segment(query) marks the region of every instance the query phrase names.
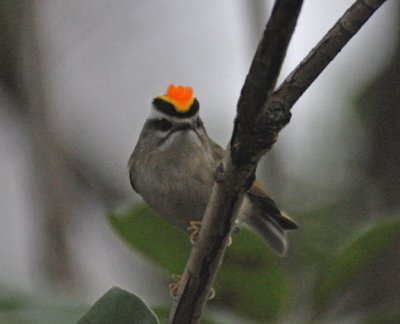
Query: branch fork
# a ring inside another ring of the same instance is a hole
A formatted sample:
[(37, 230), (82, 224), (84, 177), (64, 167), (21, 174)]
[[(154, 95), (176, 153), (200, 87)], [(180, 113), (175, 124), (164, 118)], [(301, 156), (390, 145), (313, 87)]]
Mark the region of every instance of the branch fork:
[(178, 324), (198, 323), (210, 294), (211, 288), (219, 268), (235, 222), (237, 212), (241, 204), (244, 194), (253, 182), (257, 165), (262, 156), (272, 148), (280, 131), (290, 120), (291, 115), (290, 110), (304, 92), (378, 8), (383, 4), (386, 0), (357, 0), (305, 58), (274, 92), (276, 81), (302, 6), (303, 0), (276, 0), (271, 16), (255, 55), (239, 99), (233, 133), (224, 158), (216, 172), (216, 181), (206, 209), (198, 239), (190, 254), (177, 296), (170, 313), (169, 323)]

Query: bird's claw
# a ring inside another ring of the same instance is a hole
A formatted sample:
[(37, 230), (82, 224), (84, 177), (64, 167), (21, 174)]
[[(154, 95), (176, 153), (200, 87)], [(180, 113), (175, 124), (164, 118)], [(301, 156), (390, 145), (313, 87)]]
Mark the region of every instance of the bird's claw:
[[(188, 231), (191, 243), (194, 245), (197, 240), (199, 236), (200, 230), (202, 225), (202, 221), (191, 220), (190, 223), (189, 227), (187, 228), (187, 232)], [(228, 248), (232, 243), (232, 238), (233, 237), (229, 236), (227, 246)]]
[[(184, 276), (180, 275), (174, 274), (172, 276), (172, 281), (169, 285), (169, 289), (170, 295), (173, 299), (177, 299), (177, 296), (179, 288), (181, 284), (182, 278)], [(215, 289), (213, 288), (211, 288), (210, 293), (208, 299), (209, 300), (213, 299), (215, 296)]]
[(172, 281), (169, 285), (169, 290), (170, 296), (174, 299), (178, 298), (177, 297), (177, 294), (179, 287), (181, 283), (182, 277), (182, 275), (173, 274), (172, 277)]
[(194, 245), (198, 238), (202, 223), (201, 221), (192, 220), (190, 223), (189, 227), (187, 228), (187, 232), (188, 231), (191, 243)]

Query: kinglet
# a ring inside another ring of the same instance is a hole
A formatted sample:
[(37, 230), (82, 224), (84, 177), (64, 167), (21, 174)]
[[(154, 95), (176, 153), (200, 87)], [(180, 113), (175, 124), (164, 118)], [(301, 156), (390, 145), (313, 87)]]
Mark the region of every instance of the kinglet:
[[(128, 163), (130, 179), (133, 189), (142, 196), (146, 203), (156, 211), (159, 215), (180, 228), (186, 229), (193, 220), (201, 221), (213, 187), (215, 170), (224, 155), (224, 150), (208, 136), (202, 121), (199, 116), (199, 102), (192, 94), (192, 89), (188, 87), (170, 85), (165, 95), (156, 97), (153, 101), (151, 111), (144, 125), (136, 145)], [(296, 223), (282, 213), (263, 187), (256, 180), (244, 197), (238, 213), (237, 221), (239, 225), (245, 222), (269, 245), (274, 252), (280, 255), (285, 254), (287, 248), (286, 231), (297, 229)]]

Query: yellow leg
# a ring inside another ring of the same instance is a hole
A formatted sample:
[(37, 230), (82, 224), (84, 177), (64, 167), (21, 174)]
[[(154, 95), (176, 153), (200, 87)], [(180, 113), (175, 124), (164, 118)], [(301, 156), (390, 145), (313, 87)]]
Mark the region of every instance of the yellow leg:
[(196, 241), (198, 238), (201, 227), (202, 222), (200, 221), (191, 220), (190, 223), (189, 227), (187, 228), (187, 232), (188, 231), (191, 243), (194, 245)]
[(172, 281), (169, 285), (169, 289), (170, 295), (173, 299), (176, 299), (178, 290), (182, 279), (182, 275), (173, 274), (172, 277)]
[[(174, 299), (178, 298), (177, 297), (178, 290), (180, 286), (182, 278), (182, 275), (173, 274), (172, 276), (172, 280), (174, 280), (169, 284), (169, 288), (170, 296)], [(210, 295), (208, 299), (209, 300), (213, 299), (215, 296), (215, 292), (214, 288), (211, 288)]]
[[(187, 230), (188, 231), (191, 243), (194, 245), (198, 238), (200, 230), (202, 225), (202, 221), (197, 221), (194, 220), (190, 221), (190, 224)], [(227, 246), (229, 247), (232, 243), (232, 237), (230, 236), (228, 240), (228, 242)]]

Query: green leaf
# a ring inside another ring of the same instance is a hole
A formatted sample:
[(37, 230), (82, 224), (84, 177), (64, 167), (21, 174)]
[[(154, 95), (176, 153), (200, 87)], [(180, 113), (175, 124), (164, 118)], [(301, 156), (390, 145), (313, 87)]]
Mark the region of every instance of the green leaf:
[(113, 287), (95, 303), (85, 315), (79, 320), (77, 324), (117, 324), (121, 323), (128, 324), (159, 324), (159, 322), (155, 315), (147, 306), (143, 301), (136, 296), (118, 287)]
[(400, 310), (396, 309), (397, 310), (383, 310), (385, 311), (380, 310), (374, 314), (368, 314), (368, 318), (364, 321), (361, 323), (368, 324), (396, 324), (400, 323)]
[(123, 240), (131, 247), (143, 254), (153, 262), (160, 266), (169, 272), (177, 274), (182, 273), (191, 249), (191, 244), (184, 232), (172, 226), (158, 216), (146, 206), (142, 205), (125, 214), (112, 214), (108, 215), (109, 222), (114, 229)]
[[(168, 307), (157, 307), (159, 308), (154, 308), (153, 310), (156, 314), (160, 320), (161, 323), (167, 323), (170, 311), (170, 308)], [(221, 324), (221, 322), (219, 321), (214, 320), (213, 317), (208, 314), (206, 309), (205, 315), (204, 313), (201, 319), (201, 324)]]
[(292, 265), (288, 270), (293, 270), (292, 273), (297, 276), (301, 272), (309, 272), (311, 268), (319, 268), (331, 259), (332, 254), (340, 245), (346, 239), (351, 235), (351, 228), (348, 223), (341, 218), (334, 216), (337, 211), (336, 205), (326, 204), (325, 205), (308, 209), (296, 215), (301, 221), (300, 229), (290, 234), (290, 245), (288, 255), (284, 260)]
[[(280, 258), (273, 255), (261, 240), (247, 229), (242, 229), (240, 233), (233, 237), (233, 244), (227, 250), (222, 267), (215, 283), (216, 297), (211, 303), (230, 307), (234, 312), (256, 320), (269, 320), (278, 318), (288, 304), (288, 287), (287, 276), (279, 262)], [(140, 206), (127, 213), (109, 215), (108, 219), (114, 229), (128, 245), (139, 251), (153, 262), (169, 272), (179, 274), (183, 272), (192, 246), (186, 233), (172, 226), (145, 206)]]
[(239, 314), (254, 320), (265, 321), (269, 321), (276, 320), (284, 311), (288, 304), (289, 288), (287, 276), (279, 262), (280, 258), (272, 254), (260, 239), (247, 229), (242, 229), (239, 235), (233, 237), (233, 242), (232, 246), (228, 248), (225, 258), (215, 284), (216, 294), (215, 302), (225, 306), (229, 306)]
[(75, 323), (87, 309), (86, 307), (77, 306), (66, 300), (56, 300), (52, 297), (50, 302), (48, 297), (39, 297), (13, 290), (4, 286), (0, 285), (0, 323), (9, 324), (34, 324), (49, 323), (66, 324)]
[[(345, 293), (357, 282), (364, 278), (370, 278), (366, 275), (370, 271), (373, 275), (377, 271), (376, 267), (383, 258), (388, 257), (394, 260), (391, 252), (396, 251), (400, 242), (400, 220), (393, 221), (376, 224), (367, 230), (359, 234), (351, 243), (347, 245), (323, 267), (313, 291), (315, 310), (317, 316), (323, 313), (329, 307), (330, 309), (335, 302), (341, 300)], [(367, 281), (362, 286), (366, 287), (371, 290), (372, 281)], [(379, 271), (384, 271), (384, 267), (380, 267)], [(377, 285), (383, 284), (378, 282)]]
[(17, 292), (7, 288), (0, 285), (0, 313), (3, 312), (13, 311), (19, 309), (26, 307), (27, 307), (27, 305), (31, 304), (32, 300), (25, 295), (19, 292)]
[(36, 306), (29, 306), (11, 311), (0, 312), (0, 323), (5, 324), (38, 324), (47, 323), (68, 324), (75, 323), (81, 317), (84, 311), (82, 307), (55, 306), (50, 305)]

